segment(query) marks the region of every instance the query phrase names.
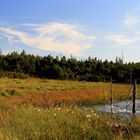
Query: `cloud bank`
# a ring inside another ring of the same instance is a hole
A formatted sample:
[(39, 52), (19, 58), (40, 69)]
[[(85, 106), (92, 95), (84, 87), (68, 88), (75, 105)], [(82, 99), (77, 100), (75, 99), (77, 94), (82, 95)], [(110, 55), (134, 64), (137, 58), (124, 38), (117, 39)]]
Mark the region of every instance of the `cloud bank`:
[(80, 27), (79, 26), (74, 24), (56, 23), (51, 23), (47, 24), (27, 24), (21, 25), (27, 30), (23, 30), (23, 28), (17, 29), (18, 28), (6, 27), (0, 27), (0, 33), (4, 34), (10, 42), (16, 40), (16, 41), (28, 46), (36, 48), (47, 51), (53, 51), (69, 55), (79, 56), (80, 54), (84, 52), (84, 50), (88, 49), (92, 47), (94, 42), (97, 38), (95, 36), (89, 35), (86, 34), (82, 32)]
[(111, 41), (113, 41), (114, 44), (116, 44), (111, 47), (120, 47), (124, 46), (131, 45), (137, 41), (137, 38), (128, 37), (128, 36), (121, 34), (112, 34), (114, 35), (109, 35), (105, 37), (107, 39)]

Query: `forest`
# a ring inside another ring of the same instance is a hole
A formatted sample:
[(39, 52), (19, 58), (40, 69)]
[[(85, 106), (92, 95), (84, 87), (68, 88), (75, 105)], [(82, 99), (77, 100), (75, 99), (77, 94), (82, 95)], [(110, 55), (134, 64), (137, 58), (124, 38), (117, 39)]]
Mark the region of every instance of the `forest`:
[(140, 62), (136, 63), (133, 62), (129, 63), (123, 63), (122, 59), (116, 57), (116, 62), (105, 60), (104, 61), (97, 58), (93, 58), (89, 57), (86, 59), (79, 60), (74, 57), (67, 58), (64, 56), (59, 57), (59, 56), (54, 57), (50, 55), (44, 56), (36, 56), (32, 54), (27, 54), (24, 49), (21, 53), (15, 52), (15, 51), (11, 53), (4, 55), (1, 51), (0, 55), (0, 75), (1, 77), (6, 76), (12, 78), (24, 78), (28, 76), (35, 77), (52, 79), (67, 80), (89, 81), (95, 81), (93, 82), (102, 81), (108, 81), (112, 78), (113, 82), (120, 83), (129, 83), (133, 78), (137, 78), (138, 82), (140, 78)]

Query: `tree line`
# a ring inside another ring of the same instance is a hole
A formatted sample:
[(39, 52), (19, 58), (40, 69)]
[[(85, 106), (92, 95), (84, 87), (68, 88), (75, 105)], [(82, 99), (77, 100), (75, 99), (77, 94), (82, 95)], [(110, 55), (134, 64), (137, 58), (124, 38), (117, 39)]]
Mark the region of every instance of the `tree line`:
[(104, 61), (96, 58), (92, 58), (90, 57), (84, 60), (78, 60), (74, 57), (66, 58), (65, 56), (59, 57), (58, 56), (54, 57), (50, 55), (46, 56), (37, 56), (29, 54), (28, 54), (23, 50), (21, 53), (13, 52), (6, 55), (0, 54), (0, 76), (7, 76), (15, 78), (23, 78), (27, 76), (31, 76), (35, 77), (53, 79), (59, 79), (63, 80), (65, 79), (69, 80), (92, 81), (102, 81), (104, 80), (109, 81), (111, 77), (115, 83), (116, 82), (126, 83), (130, 82), (131, 76), (134, 78), (140, 79), (140, 63), (127, 63), (123, 64), (122, 60), (117, 58), (115, 62), (111, 61), (105, 60)]

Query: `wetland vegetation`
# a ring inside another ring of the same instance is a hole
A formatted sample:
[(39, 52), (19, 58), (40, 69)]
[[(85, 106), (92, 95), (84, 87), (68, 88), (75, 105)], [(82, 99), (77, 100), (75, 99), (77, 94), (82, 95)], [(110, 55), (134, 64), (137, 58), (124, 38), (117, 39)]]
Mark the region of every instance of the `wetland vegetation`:
[[(108, 96), (109, 98), (109, 83), (96, 82), (88, 82), (52, 80), (44, 79), (33, 78), (21, 79), (1, 78), (0, 81), (0, 133), (0, 139), (13, 140), (22, 140), (20, 139), (29, 140), (54, 140), (77, 140), (82, 139), (87, 140), (91, 139), (100, 140), (108, 139), (106, 140), (118, 140), (130, 138), (131, 139), (139, 139), (140, 129), (140, 117), (138, 116), (133, 117), (129, 118), (128, 117), (105, 114), (97, 111), (94, 108), (90, 109), (86, 108), (95, 105), (109, 103)], [(128, 84), (113, 84), (114, 101), (122, 100), (128, 98), (130, 94), (130, 89)], [(140, 85), (138, 85), (137, 87), (139, 92)], [(103, 90), (103, 85), (104, 87), (104, 93)]]

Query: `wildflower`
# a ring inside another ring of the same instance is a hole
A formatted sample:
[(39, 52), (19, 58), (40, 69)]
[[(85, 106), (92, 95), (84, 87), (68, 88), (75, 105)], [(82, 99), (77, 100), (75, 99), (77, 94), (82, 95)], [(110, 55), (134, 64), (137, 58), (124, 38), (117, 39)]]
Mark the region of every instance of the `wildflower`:
[(61, 110), (60, 106), (57, 110)]
[(110, 126), (113, 133), (114, 134), (120, 134), (120, 131), (122, 127), (120, 124), (113, 124)]
[(99, 115), (97, 115), (96, 118), (99, 118)]
[(97, 116), (97, 113), (94, 113), (94, 116)]
[(88, 108), (84, 108), (85, 112), (87, 109)]
[(91, 120), (92, 119), (88, 119), (89, 123)]
[(98, 117), (100, 116), (96, 113), (92, 113), (92, 114), (94, 117)]
[(56, 113), (54, 113), (54, 116), (56, 116)]
[(87, 114), (89, 115), (86, 115), (87, 118), (91, 118), (91, 115)]
[(92, 113), (94, 113), (93, 109), (91, 112)]

